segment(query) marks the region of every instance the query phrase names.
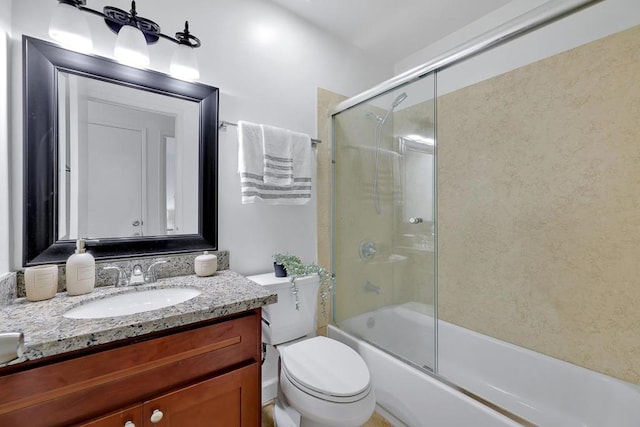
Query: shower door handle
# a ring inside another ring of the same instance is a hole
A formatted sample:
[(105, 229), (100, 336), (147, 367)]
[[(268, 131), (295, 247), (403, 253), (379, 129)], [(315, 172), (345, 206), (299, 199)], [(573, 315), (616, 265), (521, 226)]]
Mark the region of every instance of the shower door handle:
[(409, 219), (409, 223), (412, 224), (418, 224), (423, 222), (423, 218), (419, 217), (412, 217)]

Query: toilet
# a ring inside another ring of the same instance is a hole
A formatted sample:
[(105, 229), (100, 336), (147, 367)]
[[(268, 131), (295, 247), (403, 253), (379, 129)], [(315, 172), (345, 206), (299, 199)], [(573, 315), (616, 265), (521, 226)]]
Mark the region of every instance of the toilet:
[(247, 277), (253, 281), (278, 295), (278, 302), (262, 308), (263, 323), (262, 328), (263, 342), (266, 346), (266, 355), (262, 371), (262, 400), (263, 404), (275, 399), (274, 416), (277, 427), (355, 427), (363, 425), (371, 416), (375, 408), (375, 395), (371, 384), (369, 370), (359, 354), (341, 342), (321, 336), (315, 336), (319, 281), (316, 275), (296, 278), (296, 290), (288, 277), (275, 277), (274, 272)]

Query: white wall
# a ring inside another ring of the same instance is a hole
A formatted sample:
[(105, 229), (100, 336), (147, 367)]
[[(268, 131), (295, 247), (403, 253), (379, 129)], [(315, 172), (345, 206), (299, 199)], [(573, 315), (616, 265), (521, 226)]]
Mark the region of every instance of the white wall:
[[(358, 51), (312, 27), (269, 1), (259, 0), (192, 0), (180, 3), (168, 0), (142, 0), (137, 2), (138, 13), (159, 23), (168, 35), (182, 30), (185, 20), (189, 20), (192, 33), (201, 39), (204, 46), (197, 51), (201, 72), (201, 81), (221, 89), (220, 118), (229, 121), (246, 120), (279, 126), (316, 135), (316, 88), (320, 87), (348, 95), (355, 94), (391, 76), (393, 67), (371, 61)], [(219, 247), (231, 251), (231, 268), (247, 275), (271, 269), (271, 254), (277, 251), (296, 253), (309, 262), (316, 260), (316, 214), (315, 199), (307, 206), (280, 206), (242, 205), (237, 173), (237, 137), (235, 127), (220, 133), (219, 188)], [(13, 27), (12, 86), (16, 88), (11, 104), (14, 111), (21, 111), (21, 58), (20, 40), (22, 33), (46, 40), (49, 20), (56, 2), (52, 0), (13, 0)], [(13, 228), (20, 230), (22, 209), (21, 163), (22, 120), (20, 116), (11, 120), (12, 161), (16, 166), (12, 171)], [(114, 37), (97, 17), (86, 14), (93, 32), (95, 52), (105, 56), (111, 56)], [(150, 48), (152, 69), (167, 73), (173, 45), (162, 41)], [(88, 5), (97, 10), (107, 4), (128, 10), (131, 3), (127, 0), (92, 1)], [(21, 238), (19, 234), (12, 240), (13, 250), (12, 268), (19, 268), (21, 264)]]
[(536, 7), (548, 2), (548, 0), (520, 0), (518, 1), (512, 1), (464, 27), (400, 60), (396, 63), (394, 68), (395, 74), (399, 74), (413, 68), (421, 65), (453, 48), (454, 48), (514, 18), (527, 12)]
[(439, 74), (438, 79), (438, 94), (442, 95), (454, 90), (473, 84), (587, 43), (640, 24), (640, 0), (606, 0), (513, 41), (456, 65)]
[[(570, 49), (631, 27), (640, 24), (640, 2), (636, 0), (605, 0), (512, 41), (455, 65), (438, 74), (438, 95), (442, 95), (454, 90), (476, 83)], [(488, 31), (505, 22), (546, 3), (553, 4), (564, 4), (565, 0), (523, 0), (512, 2), (431, 45), (399, 61), (395, 66), (395, 72), (399, 73), (420, 65), (435, 57)]]
[(9, 56), (9, 37), (11, 30), (11, 2), (3, 1), (0, 4), (0, 276), (5, 272), (9, 271), (10, 267), (10, 249), (9, 242), (11, 237), (9, 217), (10, 213), (9, 202), (10, 193), (9, 180), (9, 149), (8, 144), (10, 115), (9, 114), (9, 64), (8, 60)]

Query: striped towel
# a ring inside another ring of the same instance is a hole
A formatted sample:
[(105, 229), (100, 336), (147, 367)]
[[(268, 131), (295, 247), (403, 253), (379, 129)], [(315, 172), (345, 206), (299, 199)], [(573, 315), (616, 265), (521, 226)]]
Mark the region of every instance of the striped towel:
[[(264, 164), (263, 129), (262, 125), (239, 121), (238, 125), (239, 142), (238, 171), (240, 175), (242, 198), (242, 204), (257, 203), (276, 205), (299, 205), (306, 204), (311, 198), (311, 174), (312, 168), (307, 166), (311, 164), (312, 151), (310, 149), (310, 139), (308, 140), (309, 150), (302, 149), (303, 147), (297, 145), (301, 140), (297, 134), (294, 140), (294, 146), (292, 150), (292, 171), (294, 164), (305, 165), (297, 170), (303, 175), (298, 176), (294, 170), (291, 184), (265, 183)], [(308, 155), (307, 159), (302, 157)]]
[(291, 132), (285, 129), (270, 126), (262, 125), (262, 130), (263, 140), (262, 140), (264, 155), (264, 182), (267, 184), (288, 185), (292, 185), (293, 181), (293, 169), (292, 146)]

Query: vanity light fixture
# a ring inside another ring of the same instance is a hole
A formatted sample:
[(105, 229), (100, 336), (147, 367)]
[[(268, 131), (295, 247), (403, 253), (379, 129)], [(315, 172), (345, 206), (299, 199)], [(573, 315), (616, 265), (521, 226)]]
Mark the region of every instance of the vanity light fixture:
[[(188, 26), (188, 21), (186, 21), (184, 31), (176, 33), (176, 37), (178, 41), (178, 45), (173, 54), (170, 66), (170, 73), (175, 76), (187, 80), (195, 80), (199, 78), (199, 69), (195, 53), (194, 48), (200, 46), (199, 40), (190, 34)], [(197, 46), (193, 45), (197, 42)]]
[(73, 1), (59, 1), (50, 22), (49, 31), (50, 37), (59, 42), (65, 48), (83, 53), (88, 53), (92, 51), (93, 47), (93, 43), (89, 26), (85, 18), (78, 10), (79, 6)]
[(103, 18), (105, 23), (117, 36), (114, 51), (114, 56), (119, 62), (143, 69), (149, 65), (149, 54), (147, 45), (156, 43), (160, 38), (168, 40), (177, 45), (170, 66), (170, 73), (178, 78), (189, 80), (199, 79), (199, 71), (194, 49), (200, 47), (200, 40), (189, 32), (188, 22), (185, 22), (185, 29), (181, 32), (176, 33), (174, 37), (163, 34), (158, 24), (137, 14), (135, 1), (131, 1), (131, 8), (129, 12), (110, 6), (105, 6), (102, 12), (86, 7), (86, 0), (58, 0), (58, 5), (50, 23), (49, 32), (50, 37), (60, 43), (63, 47), (89, 54), (93, 48), (92, 38), (88, 23), (81, 12), (87, 12)]

